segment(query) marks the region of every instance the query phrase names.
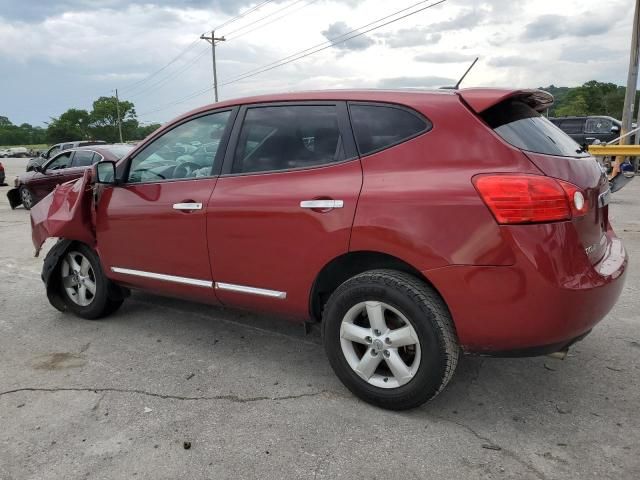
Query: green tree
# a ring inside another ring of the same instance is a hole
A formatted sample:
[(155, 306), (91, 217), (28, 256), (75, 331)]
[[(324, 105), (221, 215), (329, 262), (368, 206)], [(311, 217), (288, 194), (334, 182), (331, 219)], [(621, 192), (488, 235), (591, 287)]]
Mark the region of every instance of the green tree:
[(90, 122), (90, 115), (86, 110), (76, 109), (72, 108), (63, 113), (59, 118), (52, 118), (47, 130), (47, 139), (52, 143), (56, 143), (69, 141), (89, 139), (91, 135), (89, 130)]
[[(116, 97), (106, 97), (102, 96), (93, 103), (93, 109), (90, 115), (91, 123), (91, 131), (94, 138), (114, 142), (119, 141), (118, 124), (117, 126), (118, 114), (118, 106), (116, 102)], [(135, 106), (132, 102), (126, 101), (120, 101), (119, 106), (120, 120), (122, 124), (122, 132), (124, 141), (135, 138), (139, 124), (136, 118)]]

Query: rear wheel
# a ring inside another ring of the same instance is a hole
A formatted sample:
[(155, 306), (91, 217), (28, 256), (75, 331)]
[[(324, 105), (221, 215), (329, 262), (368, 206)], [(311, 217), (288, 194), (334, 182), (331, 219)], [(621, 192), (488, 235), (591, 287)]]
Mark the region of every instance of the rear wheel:
[(109, 297), (110, 282), (104, 274), (97, 255), (88, 247), (84, 245), (78, 245), (67, 252), (61, 260), (59, 272), (61, 276), (60, 287), (60, 293), (68, 309), (80, 317), (93, 320), (101, 318), (117, 310), (123, 304), (123, 299), (114, 300)]
[(353, 393), (369, 403), (385, 408), (399, 410), (416, 407), (436, 396), (444, 387), (453, 375), (460, 352), (452, 322), (447, 308), (440, 296), (421, 280), (406, 273), (390, 270), (375, 270), (358, 275), (343, 283), (330, 297), (323, 314), (323, 340), (329, 360), (337, 376)]
[(35, 204), (33, 196), (31, 192), (27, 187), (23, 186), (21, 186), (19, 191), (22, 204), (25, 209), (30, 210), (33, 206)]

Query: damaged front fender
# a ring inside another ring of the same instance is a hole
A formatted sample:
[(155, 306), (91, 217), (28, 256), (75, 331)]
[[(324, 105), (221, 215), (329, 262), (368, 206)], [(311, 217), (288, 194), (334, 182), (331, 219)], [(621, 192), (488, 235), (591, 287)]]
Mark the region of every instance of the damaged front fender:
[(87, 169), (82, 178), (71, 182), (63, 183), (31, 209), (32, 240), (35, 248), (35, 256), (37, 257), (46, 239), (51, 237), (55, 237), (78, 241), (94, 247), (96, 243), (95, 226), (95, 214), (93, 192), (91, 183), (92, 173), (91, 169)]

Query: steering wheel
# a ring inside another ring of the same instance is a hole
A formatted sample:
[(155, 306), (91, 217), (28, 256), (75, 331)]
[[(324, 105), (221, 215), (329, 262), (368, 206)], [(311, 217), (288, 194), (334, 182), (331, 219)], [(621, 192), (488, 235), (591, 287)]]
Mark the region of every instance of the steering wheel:
[(194, 162), (183, 162), (177, 165), (174, 170), (173, 174), (173, 178), (187, 178), (191, 177), (194, 172), (202, 168), (202, 166)]

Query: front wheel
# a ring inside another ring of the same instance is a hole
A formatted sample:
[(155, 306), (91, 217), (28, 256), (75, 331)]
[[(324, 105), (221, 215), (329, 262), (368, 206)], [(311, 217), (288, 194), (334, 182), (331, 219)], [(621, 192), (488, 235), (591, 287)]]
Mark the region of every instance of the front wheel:
[(21, 200), (23, 207), (27, 210), (29, 210), (34, 206), (35, 202), (33, 196), (33, 195), (30, 190), (26, 187), (25, 186), (21, 186), (19, 191)]
[(60, 294), (68, 309), (82, 318), (93, 320), (106, 316), (118, 309), (123, 304), (123, 299), (113, 300), (109, 295), (110, 282), (104, 274), (98, 257), (93, 250), (84, 245), (77, 245), (68, 251), (61, 260), (59, 271), (60, 275)]
[(376, 406), (396, 410), (414, 408), (435, 397), (453, 376), (460, 352), (451, 318), (447, 308), (440, 296), (420, 279), (406, 273), (390, 270), (374, 270), (356, 276), (343, 283), (330, 297), (323, 314), (323, 341), (330, 362), (337, 376), (355, 395)]

